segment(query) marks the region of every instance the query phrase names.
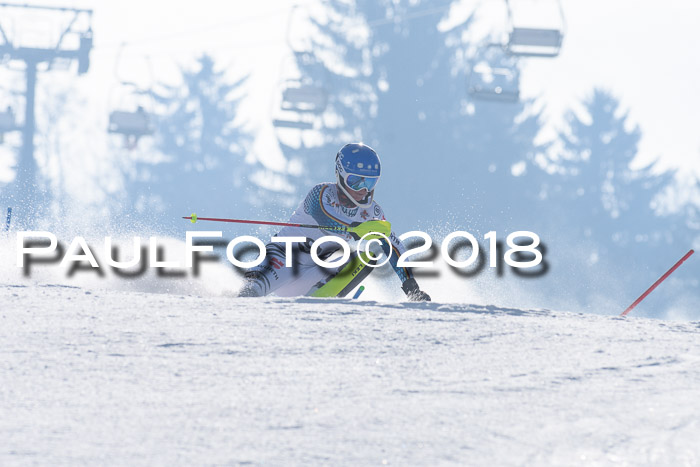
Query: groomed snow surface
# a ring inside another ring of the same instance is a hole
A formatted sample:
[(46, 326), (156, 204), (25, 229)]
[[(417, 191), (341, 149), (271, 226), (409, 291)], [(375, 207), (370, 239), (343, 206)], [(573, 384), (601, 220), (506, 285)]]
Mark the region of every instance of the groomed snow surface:
[(700, 465), (700, 324), (547, 311), (433, 303), (391, 303), (338, 299), (247, 299), (161, 294), (44, 284), (22, 285), (0, 284), (0, 441), (0, 465), (241, 465)]

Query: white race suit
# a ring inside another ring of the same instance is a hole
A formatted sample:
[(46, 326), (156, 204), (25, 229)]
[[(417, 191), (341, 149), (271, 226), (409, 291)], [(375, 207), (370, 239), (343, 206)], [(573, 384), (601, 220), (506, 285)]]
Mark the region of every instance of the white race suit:
[[(323, 236), (332, 235), (341, 237), (347, 241), (352, 239), (351, 235), (344, 231), (320, 229), (305, 227), (283, 227), (276, 236), (281, 237), (304, 237), (306, 241), (295, 244), (292, 254), (293, 266), (285, 267), (285, 243), (270, 243), (266, 245), (266, 258), (262, 263), (246, 272), (247, 283), (245, 287), (246, 295), (263, 296), (273, 293), (280, 296), (293, 296), (308, 295), (330, 278), (337, 274), (341, 267), (333, 268), (322, 268), (313, 262), (310, 252), (312, 243)], [(347, 207), (340, 202), (336, 183), (322, 183), (313, 187), (289, 219), (289, 223), (336, 227), (340, 227), (372, 220), (386, 220), (382, 208), (374, 200), (366, 207)], [(382, 241), (383, 254), (390, 255), (390, 263), (402, 283), (413, 277), (410, 269), (397, 266), (398, 257), (405, 252), (405, 248), (393, 231), (389, 236), (390, 242)], [(318, 257), (325, 260), (341, 248), (336, 242), (326, 242), (318, 249)], [(366, 268), (368, 274), (372, 268)]]

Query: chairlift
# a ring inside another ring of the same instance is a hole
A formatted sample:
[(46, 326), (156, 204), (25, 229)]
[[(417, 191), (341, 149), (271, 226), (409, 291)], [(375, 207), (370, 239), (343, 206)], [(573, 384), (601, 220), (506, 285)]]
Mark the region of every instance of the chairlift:
[(139, 106), (135, 112), (123, 111), (114, 111), (110, 113), (108, 132), (120, 134), (127, 136), (140, 137), (154, 134), (154, 128), (149, 115), (142, 106)]
[(110, 113), (108, 131), (110, 133), (123, 135), (124, 139), (124, 144), (126, 148), (132, 150), (136, 148), (139, 139), (144, 136), (152, 136), (155, 132), (155, 128), (151, 116), (146, 112), (142, 106), (138, 106), (136, 111), (115, 110)]
[(514, 102), (518, 101), (520, 96), (519, 91), (519, 79), (517, 73), (511, 69), (505, 68), (491, 68), (487, 66), (480, 69), (475, 69), (472, 73), (469, 85), (469, 93), (476, 98), (494, 100)]
[(314, 129), (314, 123), (325, 110), (328, 103), (328, 93), (324, 87), (309, 80), (304, 81), (300, 80), (287, 80), (282, 87), (281, 96), (273, 121), (274, 126), (280, 128), (287, 128), (303, 130)]
[(6, 132), (13, 131), (17, 129), (14, 112), (11, 106), (8, 106), (5, 111), (0, 111), (0, 132)]
[(282, 128), (302, 130), (311, 130), (314, 126), (313, 121), (306, 120), (302, 118), (296, 119), (288, 118), (279, 118), (273, 119), (273, 126), (278, 128)]
[(299, 120), (295, 121), (293, 120), (277, 119), (273, 119), (273, 125), (278, 128), (284, 128), (302, 130), (309, 130), (313, 129), (313, 122), (303, 121)]
[(4, 133), (15, 131), (19, 129), (18, 125), (16, 124), (15, 115), (12, 107), (8, 106), (5, 111), (0, 111), (0, 144), (4, 142)]
[[(506, 49), (511, 55), (537, 57), (555, 57), (559, 55), (563, 41), (565, 20), (560, 0), (506, 0), (510, 29)], [(520, 24), (519, 16), (527, 16), (535, 19), (531, 24)], [(556, 21), (545, 24), (542, 20), (556, 16)], [(523, 11), (522, 15), (514, 10)]]
[(88, 30), (80, 35), (79, 50), (79, 57), (78, 74), (82, 75), (88, 72), (90, 61), (89, 53), (92, 48), (93, 44), (93, 33), (91, 27)]
[[(123, 135), (125, 144), (128, 149), (134, 149), (141, 137), (154, 135), (155, 131), (155, 127), (153, 113), (146, 110), (146, 105), (153, 107), (152, 98), (147, 91), (140, 89), (136, 83), (125, 81), (119, 78), (118, 72), (119, 58), (118, 56), (115, 71), (120, 82), (121, 95), (118, 102), (131, 101), (131, 110), (121, 104), (109, 113), (108, 133)], [(149, 72), (152, 78), (152, 72), (149, 67)]]
[(140, 138), (144, 136), (152, 136), (155, 132), (155, 126), (151, 115), (145, 111), (144, 107), (139, 105), (135, 111), (121, 110), (115, 110), (110, 112), (109, 119), (108, 132), (110, 133), (123, 135), (125, 146), (129, 149), (135, 149)]
[(273, 120), (273, 125), (278, 128), (282, 128), (302, 130), (309, 130), (314, 128), (314, 122), (318, 114), (322, 113), (325, 108), (327, 102), (327, 98), (323, 89), (311, 84), (303, 84), (290, 80), (285, 85), (281, 95), (281, 102), (275, 118)]
[(323, 87), (311, 84), (303, 84), (293, 85), (286, 86), (282, 94), (282, 101), (281, 106), (283, 110), (291, 110), (300, 112), (321, 113), (325, 110), (328, 98), (326, 91)]
[(273, 119), (273, 126), (280, 128), (288, 128), (305, 130), (314, 128), (314, 122), (325, 110), (328, 104), (328, 94), (322, 80), (307, 74), (320, 74), (314, 68), (316, 64), (316, 60), (311, 53), (294, 51), (295, 63), (305, 65), (307, 75), (296, 79), (287, 79), (281, 87), (281, 98), (278, 105), (280, 109), (275, 112), (277, 117)]
[(309, 130), (314, 128), (314, 123), (324, 111), (327, 105), (328, 99), (327, 93), (323, 87), (311, 83), (305, 84), (295, 80), (287, 80), (281, 94), (281, 102), (275, 118), (273, 120), (273, 125), (278, 128), (283, 128), (303, 130)]
[(479, 62), (474, 65), (469, 76), (468, 93), (475, 98), (480, 99), (508, 102), (518, 102), (520, 95), (519, 83), (520, 79), (520, 72), (515, 58), (506, 56), (501, 46), (497, 44), (490, 44), (483, 52), (483, 56)]
[[(293, 54), (282, 63), (283, 84), (281, 86), (281, 97), (275, 104), (273, 125), (278, 128), (305, 130), (313, 129), (320, 116), (326, 109), (328, 102), (328, 92), (324, 86), (326, 71), (322, 63), (318, 61), (313, 52), (294, 46), (291, 36), (292, 25), (298, 5), (294, 6), (290, 15), (287, 33), (287, 43)], [(291, 74), (301, 75), (294, 79), (287, 78)]]

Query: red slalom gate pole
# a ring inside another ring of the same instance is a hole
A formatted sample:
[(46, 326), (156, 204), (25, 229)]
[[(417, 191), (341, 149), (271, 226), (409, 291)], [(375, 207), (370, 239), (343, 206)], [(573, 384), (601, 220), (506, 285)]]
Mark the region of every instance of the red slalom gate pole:
[(619, 316), (625, 316), (633, 309), (643, 300), (660, 284), (669, 276), (686, 260), (695, 252), (691, 249), (663, 275), (648, 289), (633, 303)]

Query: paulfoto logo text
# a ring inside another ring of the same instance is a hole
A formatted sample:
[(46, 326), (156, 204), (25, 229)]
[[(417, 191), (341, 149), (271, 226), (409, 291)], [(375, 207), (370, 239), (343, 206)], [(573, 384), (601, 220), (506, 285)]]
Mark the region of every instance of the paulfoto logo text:
[[(292, 267), (295, 254), (309, 254), (316, 265), (323, 268), (336, 268), (347, 262), (352, 255), (357, 255), (366, 266), (374, 268), (381, 267), (394, 259), (397, 267), (429, 269), (437, 267), (434, 260), (438, 256), (453, 269), (463, 270), (477, 264), (484, 265), (486, 254), (490, 268), (498, 268), (503, 262), (514, 269), (527, 269), (545, 266), (544, 255), (546, 251), (538, 235), (530, 231), (517, 231), (506, 235), (507, 248), (504, 252), (502, 241), (497, 240), (497, 231), (491, 231), (483, 236), (488, 243), (487, 253), (482, 253), (483, 249), (475, 236), (466, 231), (455, 231), (444, 237), (438, 251), (430, 235), (422, 231), (411, 231), (398, 236), (399, 240), (410, 247), (398, 256), (393, 248), (387, 247), (392, 242), (384, 233), (370, 231), (352, 243), (336, 235), (326, 235), (314, 240), (299, 236), (272, 236), (269, 243), (284, 245), (285, 253), (284, 267)], [(135, 277), (133, 273), (126, 274), (124, 270), (137, 270), (143, 273), (146, 268), (166, 269), (197, 269), (204, 256), (215, 257), (215, 247), (225, 247), (225, 257), (236, 269), (249, 269), (262, 264), (266, 259), (267, 248), (264, 242), (255, 236), (244, 235), (222, 242), (223, 231), (186, 231), (185, 241), (177, 255), (182, 260), (165, 260), (163, 240), (151, 235), (146, 243), (138, 236), (130, 238), (133, 249), (131, 259), (120, 260), (119, 248), (110, 236), (104, 237), (102, 248), (91, 247), (83, 236), (75, 236), (66, 248), (51, 231), (19, 231), (17, 235), (16, 266), (24, 269), (24, 275), (29, 277), (32, 264), (57, 263), (69, 269), (71, 275), (77, 270), (96, 269), (101, 276), (103, 264), (121, 276)], [(257, 257), (245, 260), (241, 257), (257, 250)], [(319, 250), (338, 252), (330, 258)], [(469, 255), (459, 255), (458, 250), (469, 249)], [(172, 244), (168, 253), (173, 254)]]

